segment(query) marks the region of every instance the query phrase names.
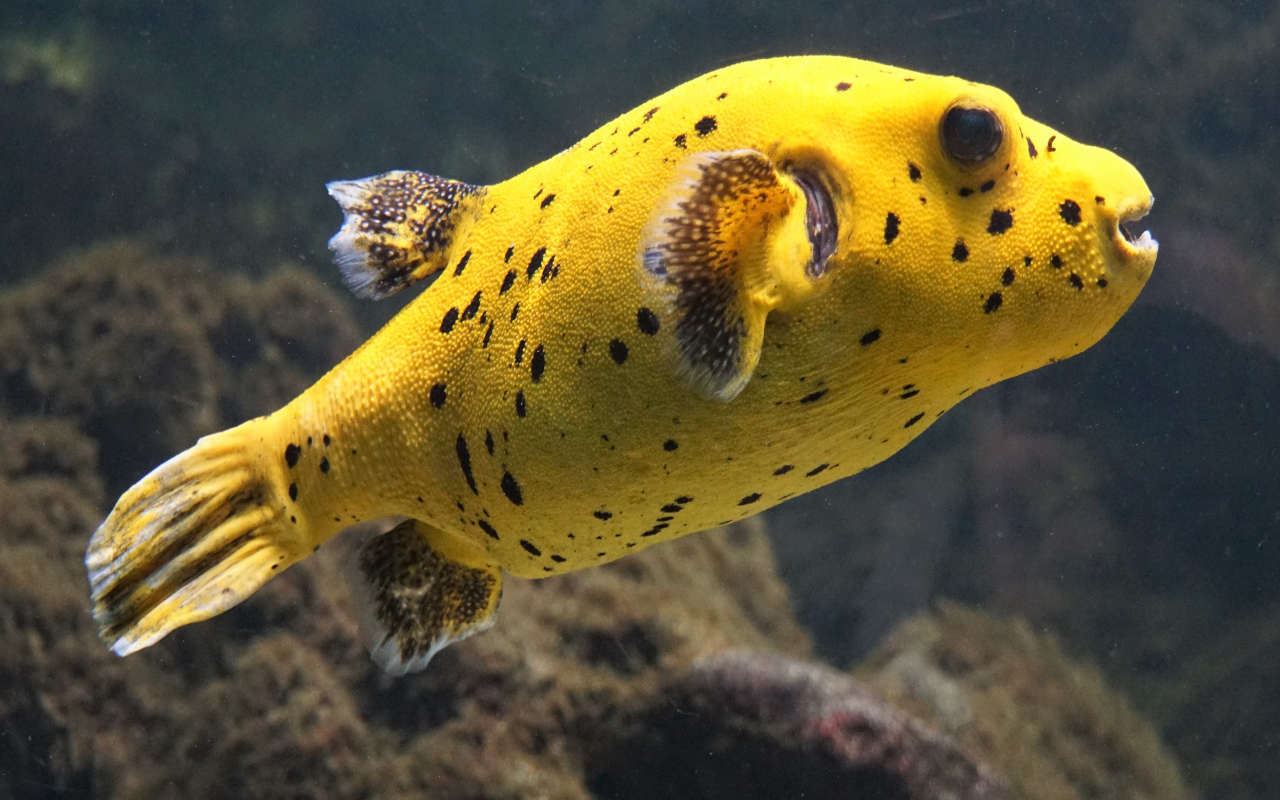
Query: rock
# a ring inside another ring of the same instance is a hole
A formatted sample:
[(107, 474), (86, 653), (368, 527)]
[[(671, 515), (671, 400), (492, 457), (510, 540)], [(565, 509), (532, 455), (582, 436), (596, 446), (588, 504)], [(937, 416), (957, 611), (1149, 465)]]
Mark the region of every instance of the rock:
[(683, 797), (777, 798), (782, 797), (829, 798), (862, 797), (941, 800), (983, 800), (1010, 797), (1001, 780), (991, 770), (969, 756), (952, 740), (892, 707), (852, 677), (816, 664), (759, 652), (731, 650), (700, 659), (638, 705), (627, 735), (602, 741), (587, 763), (589, 785), (598, 796), (613, 798)]
[(1003, 621), (945, 602), (935, 612), (904, 621), (856, 672), (894, 705), (935, 724), (1007, 777), (1015, 795), (1042, 800), (1083, 800), (1087, 798), (1114, 798), (1176, 800), (1194, 796), (1182, 780), (1179, 768), (1148, 721), (1142, 718), (1122, 695), (1109, 687), (1096, 667), (1066, 657), (1054, 636), (1034, 633), (1024, 621)]

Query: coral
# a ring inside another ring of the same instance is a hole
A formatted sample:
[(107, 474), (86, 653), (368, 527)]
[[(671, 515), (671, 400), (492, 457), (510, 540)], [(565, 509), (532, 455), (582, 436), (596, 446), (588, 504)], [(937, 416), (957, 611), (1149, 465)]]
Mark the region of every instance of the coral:
[(1054, 636), (1034, 633), (1024, 621), (999, 621), (974, 610), (943, 602), (935, 614), (918, 616), (900, 625), (856, 672), (896, 705), (938, 725), (1006, 775), (1019, 796), (1058, 800), (1104, 797), (1171, 800), (1191, 797), (1177, 766), (1153, 729), (1120, 694), (1109, 688), (1097, 669), (1066, 657)]

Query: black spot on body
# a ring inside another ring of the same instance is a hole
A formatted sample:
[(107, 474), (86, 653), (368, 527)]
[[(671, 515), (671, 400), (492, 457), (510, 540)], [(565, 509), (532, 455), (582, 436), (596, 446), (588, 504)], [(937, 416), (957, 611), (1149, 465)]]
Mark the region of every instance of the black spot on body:
[(514, 253), (514, 245), (509, 246), (504, 255), (504, 263), (508, 263), (512, 257)]
[(534, 556), (541, 556), (541, 550), (533, 544), (527, 540), (521, 538), (520, 543), (521, 547)]
[(913, 162), (908, 162), (908, 176), (912, 182), (918, 182), (922, 176), (921, 168)]
[(1046, 147), (1046, 151), (1051, 153), (1056, 151), (1054, 144), (1056, 139), (1056, 135), (1051, 135), (1047, 141)]
[(495, 528), (489, 523), (482, 519), (477, 520), (477, 524), (487, 535), (496, 540), (500, 539), (499, 535)]
[(546, 209), (554, 200), (556, 196), (554, 193), (550, 193), (543, 198), (540, 204), (540, 209)]
[(823, 463), (811, 470), (806, 473), (806, 477), (812, 477), (818, 475), (829, 467), (829, 464)]
[(686, 134), (682, 133), (674, 136), (674, 144), (677, 148), (686, 149), (687, 145), (687, 139)]
[(1033, 159), (1038, 156), (1038, 152), (1032, 140), (1028, 137), (1027, 141), (1029, 157)]
[(793, 470), (794, 466), (790, 464), (785, 464), (776, 469), (773, 473), (776, 477), (787, 473)]
[(886, 245), (891, 243), (898, 236), (900, 222), (899, 217), (895, 214), (891, 212), (887, 216), (885, 225), (884, 236)]
[(503, 476), (501, 480), (501, 487), (503, 492), (510, 501), (517, 506), (522, 505), (523, 501), (521, 488), (513, 475), (509, 472), (504, 470)]
[(468, 305), (461, 313), (459, 320), (466, 321), (474, 317), (479, 310), (481, 301), (481, 292), (477, 291)]
[(557, 554), (553, 554), (549, 557), (553, 562), (562, 563), (566, 561), (566, 558), (561, 555)]
[(598, 510), (593, 512), (593, 516), (598, 519), (603, 521), (607, 521), (612, 518), (613, 514), (610, 512), (603, 510)]
[(984, 306), (984, 313), (991, 313), (997, 310), (1002, 305), (1002, 296), (1000, 292), (994, 292), (986, 299)]
[(637, 324), (640, 331), (645, 334), (651, 336), (656, 334), (660, 328), (660, 323), (655, 313), (646, 307), (640, 307), (637, 312)]
[(1075, 273), (1071, 273), (1068, 280), (1073, 287), (1077, 290), (1082, 290), (1083, 286), (1083, 282), (1080, 276)]
[(530, 366), (532, 380), (536, 383), (540, 380), (545, 370), (546, 362), (544, 349), (542, 345), (538, 345), (535, 350), (532, 357)]
[(660, 107), (661, 106), (654, 106), (646, 111), (642, 119), (642, 123), (646, 123), (651, 120), (654, 115), (656, 114)]
[(513, 307), (510, 316), (510, 321), (514, 321), (518, 315), (520, 307), (519, 303), (513, 304)]
[(659, 510), (666, 513), (677, 513), (683, 510), (683, 506), (676, 503), (664, 504)]
[(1012, 268), (1006, 268), (1002, 275), (1001, 279), (1002, 285), (1007, 287), (1013, 283), (1015, 279), (1015, 274)]
[(515, 398), (515, 410), (518, 417), (523, 418), (526, 416), (526, 400), (523, 391), (518, 391)]
[(468, 263), (472, 253), (472, 250), (467, 250), (460, 259), (455, 269), (453, 274), (455, 277), (461, 275)]
[(1057, 269), (1063, 267), (1063, 259), (1056, 253), (1051, 255), (1050, 264), (1053, 268)]
[(494, 454), (495, 446), (493, 437), (490, 431), (486, 430), (485, 437), (485, 444), (488, 454), (492, 456)]
[(1096, 282), (1096, 285), (1100, 288), (1106, 288), (1108, 284), (1107, 278), (1103, 277), (1099, 277)]
[(1081, 221), (1081, 209), (1077, 202), (1070, 199), (1066, 199), (1059, 205), (1059, 212), (1063, 220), (1068, 224), (1073, 226), (1078, 225)]
[(984, 193), (989, 191), (994, 188), (995, 184), (995, 180), (989, 180), (980, 185), (979, 191)]
[(295, 467), (299, 459), (301, 450), (299, 446), (295, 444), (290, 444), (285, 447), (284, 456), (286, 463), (289, 468)]
[(679, 447), (678, 443), (673, 439), (667, 439), (663, 444), (663, 449), (669, 452), (674, 451)]
[(993, 209), (987, 231), (990, 234), (995, 235), (1004, 233), (1012, 227), (1013, 223), (1012, 210)]
[(500, 296), (505, 294), (513, 285), (517, 275), (514, 270), (509, 270), (505, 275), (499, 291)]
[(541, 268), (546, 251), (546, 247), (539, 247), (531, 257), (526, 271), (528, 279), (532, 279), (533, 275)]
[(611, 358), (619, 365), (623, 364), (627, 359), (629, 351), (626, 344), (619, 339), (614, 338), (609, 342), (609, 350)]
[(881, 336), (881, 330), (876, 328), (864, 334), (860, 339), (860, 344), (863, 346), (867, 346), (878, 340)]
[(974, 193), (972, 187), (961, 187), (958, 191), (958, 195), (961, 197), (966, 197), (970, 196)]
[(482, 348), (488, 348), (494, 328), (494, 324), (491, 320), (487, 325), (486, 331), (481, 344)]
[(919, 389), (912, 389), (903, 392), (899, 397), (902, 399), (909, 399), (919, 394)]
[(474, 494), (478, 494), (478, 492), (472, 471), (468, 446), (466, 441), (464, 435), (460, 433), (457, 438), (455, 448), (458, 461), (462, 472), (469, 488)]
[(761, 493), (750, 493), (739, 500), (738, 505), (741, 506), (752, 504), (758, 501), (761, 497)]
[(518, 365), (522, 362), (524, 352), (527, 342), (527, 340), (522, 339), (518, 344), (514, 356), (514, 363)]
[(717, 122), (714, 116), (706, 115), (701, 118), (694, 126), (695, 130), (700, 137), (704, 137), (708, 135), (717, 128)]
[(438, 409), (444, 406), (447, 398), (447, 388), (445, 383), (437, 383), (432, 386), (429, 393), (429, 398), (432, 405)]
[(331, 443), (331, 438), (327, 433), (322, 436), (322, 442), (325, 447), (328, 447)]
[(296, 483), (291, 483), (288, 488), (289, 496), (291, 500), (296, 501), (298, 496), (298, 488)]
[(827, 393), (828, 389), (822, 389), (811, 393), (801, 398), (799, 402), (803, 404), (806, 404), (814, 402), (822, 398)]
[(914, 425), (924, 417), (924, 413), (922, 412), (912, 417), (904, 423), (904, 428), (908, 428)]
[(839, 92), (844, 92), (851, 88), (851, 83), (842, 81), (835, 84), (835, 90)]
[(456, 307), (452, 307), (445, 313), (440, 326), (440, 332), (446, 334), (452, 331), (459, 317), (459, 311)]
[(957, 262), (964, 262), (968, 257), (969, 251), (963, 240), (958, 239), (953, 248), (952, 255), (952, 259)]

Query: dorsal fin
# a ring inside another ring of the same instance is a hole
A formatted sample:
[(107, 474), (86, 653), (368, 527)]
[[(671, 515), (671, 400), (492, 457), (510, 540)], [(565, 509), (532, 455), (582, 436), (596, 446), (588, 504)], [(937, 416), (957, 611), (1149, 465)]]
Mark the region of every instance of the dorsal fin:
[(357, 295), (378, 299), (394, 294), (414, 282), (442, 270), (446, 264), (454, 235), (472, 199), (484, 191), (481, 187), (416, 171), (394, 171), (361, 179), (329, 182), (326, 186), (328, 192), (340, 205), (345, 215), (342, 226), (328, 244), (349, 288)]
[(805, 296), (823, 273), (834, 248), (835, 224), (824, 188), (816, 189), (827, 202), (821, 205), (808, 198), (814, 191), (779, 171), (769, 157), (757, 150), (696, 153), (684, 161), (642, 235), (638, 252), (642, 271), (656, 294), (655, 304), (672, 325), (676, 368), (702, 393), (729, 402), (745, 387), (759, 360), (767, 313)]

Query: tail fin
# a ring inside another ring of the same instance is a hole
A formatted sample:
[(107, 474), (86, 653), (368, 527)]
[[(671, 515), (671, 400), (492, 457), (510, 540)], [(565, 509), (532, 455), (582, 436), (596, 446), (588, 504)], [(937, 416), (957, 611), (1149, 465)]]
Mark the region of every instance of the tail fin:
[(465, 217), (466, 199), (484, 192), (482, 187), (415, 171), (394, 171), (361, 179), (329, 182), (326, 188), (344, 211), (344, 223), (328, 244), (349, 288), (359, 296), (378, 299), (394, 294), (414, 282), (444, 269), (455, 230)]
[(282, 504), (258, 468), (254, 457), (260, 437), (260, 419), (200, 439), (196, 445), (159, 466), (128, 490), (92, 536), (85, 556), (95, 617), (102, 638), (121, 656), (153, 644), (178, 627), (217, 615), (244, 600), (272, 577), (308, 553), (284, 513)]

